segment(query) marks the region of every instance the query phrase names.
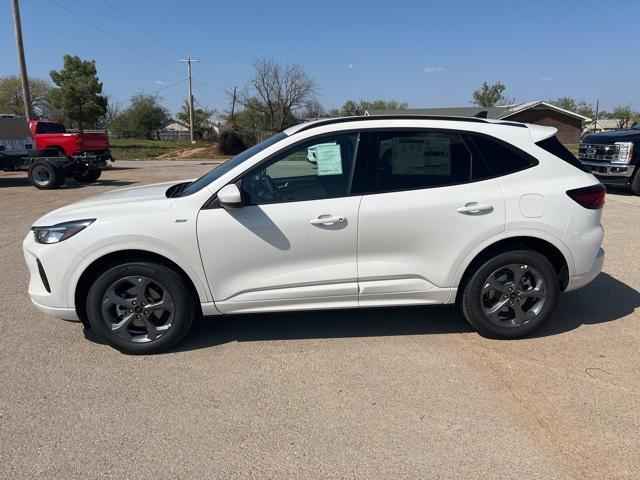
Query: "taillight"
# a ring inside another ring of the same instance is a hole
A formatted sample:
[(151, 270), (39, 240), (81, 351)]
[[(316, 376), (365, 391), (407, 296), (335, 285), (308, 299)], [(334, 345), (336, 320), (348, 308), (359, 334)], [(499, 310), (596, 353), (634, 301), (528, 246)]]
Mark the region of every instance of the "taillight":
[(606, 188), (601, 184), (598, 184), (590, 186), (567, 191), (566, 194), (583, 207), (589, 209), (599, 209), (603, 207), (605, 203)]

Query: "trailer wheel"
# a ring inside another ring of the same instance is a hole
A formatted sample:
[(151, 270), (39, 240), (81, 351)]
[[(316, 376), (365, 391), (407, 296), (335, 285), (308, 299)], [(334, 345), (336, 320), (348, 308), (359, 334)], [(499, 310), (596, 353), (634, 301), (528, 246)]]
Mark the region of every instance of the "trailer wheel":
[(28, 178), (31, 184), (36, 188), (45, 190), (54, 188), (59, 185), (61, 175), (64, 183), (64, 177), (58, 169), (51, 164), (46, 162), (38, 161), (30, 165), (28, 172)]
[(99, 169), (91, 168), (93, 169), (87, 169), (73, 175), (73, 178), (77, 181), (81, 183), (92, 183), (96, 181), (101, 175), (102, 171)]

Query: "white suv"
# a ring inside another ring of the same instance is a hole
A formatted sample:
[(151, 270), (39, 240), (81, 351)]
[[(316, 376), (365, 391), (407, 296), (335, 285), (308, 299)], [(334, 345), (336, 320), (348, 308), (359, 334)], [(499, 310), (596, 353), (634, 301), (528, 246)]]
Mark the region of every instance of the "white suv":
[(324, 120), (295, 126), (242, 153), (195, 181), (179, 181), (112, 191), (54, 211), (38, 220), (24, 241), (24, 252), (31, 276), (29, 293), (34, 304), (43, 312), (66, 319), (79, 319), (109, 344), (127, 353), (151, 353), (169, 349), (184, 337), (196, 316), (272, 311), (458, 303), (468, 321), (484, 335), (511, 339), (531, 333), (550, 317), (561, 292), (585, 286), (600, 272), (603, 262), (601, 214), (606, 189), (555, 139), (555, 128), (473, 118), (398, 116), (372, 116)]

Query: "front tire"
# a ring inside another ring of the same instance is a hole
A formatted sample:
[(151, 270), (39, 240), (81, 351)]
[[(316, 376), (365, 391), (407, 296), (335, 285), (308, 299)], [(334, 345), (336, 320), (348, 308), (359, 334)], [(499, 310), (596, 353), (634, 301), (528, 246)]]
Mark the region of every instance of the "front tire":
[(171, 348), (181, 341), (190, 329), (196, 314), (195, 302), (185, 282), (179, 274), (167, 266), (151, 262), (133, 261), (109, 267), (98, 276), (88, 292), (86, 307), (88, 320), (94, 332), (111, 346), (126, 354), (150, 354), (162, 352)]
[(636, 167), (636, 171), (631, 182), (630, 186), (631, 192), (635, 195), (640, 195), (640, 162)]
[(557, 303), (560, 291), (560, 287), (558, 277), (553, 266), (545, 256), (537, 252), (529, 250), (515, 250), (499, 254), (483, 263), (471, 277), (467, 283), (463, 292), (462, 305), (463, 314), (471, 325), (480, 333), (488, 337), (510, 339), (523, 337), (538, 329), (551, 315)]

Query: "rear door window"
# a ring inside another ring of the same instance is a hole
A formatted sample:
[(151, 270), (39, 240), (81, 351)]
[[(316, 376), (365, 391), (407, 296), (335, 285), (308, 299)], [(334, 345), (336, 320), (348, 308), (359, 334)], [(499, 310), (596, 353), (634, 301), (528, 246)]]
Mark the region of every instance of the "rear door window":
[(471, 181), (472, 155), (459, 133), (425, 130), (408, 131), (384, 131), (373, 134), (371, 157), (368, 167), (368, 192), (382, 192), (429, 188), (463, 183)]

